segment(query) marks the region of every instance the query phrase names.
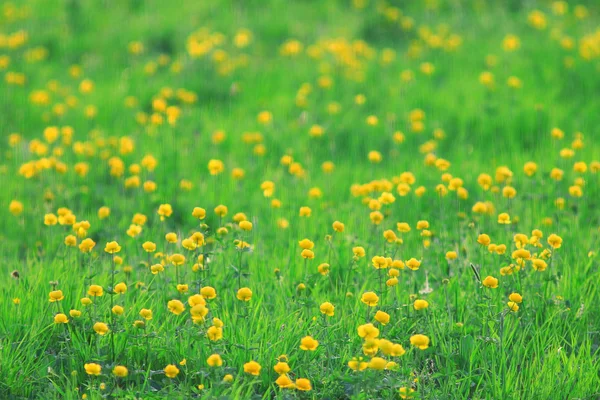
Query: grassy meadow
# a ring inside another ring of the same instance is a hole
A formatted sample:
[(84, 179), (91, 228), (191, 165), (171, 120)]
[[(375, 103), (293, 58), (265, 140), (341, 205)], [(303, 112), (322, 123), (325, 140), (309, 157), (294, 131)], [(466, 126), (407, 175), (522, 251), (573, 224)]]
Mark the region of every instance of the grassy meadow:
[(3, 0), (0, 10), (0, 263), (0, 399), (600, 399), (600, 113), (600, 7), (596, 1), (444, 0), (407, 1), (367, 0), (160, 1), (156, 0)]

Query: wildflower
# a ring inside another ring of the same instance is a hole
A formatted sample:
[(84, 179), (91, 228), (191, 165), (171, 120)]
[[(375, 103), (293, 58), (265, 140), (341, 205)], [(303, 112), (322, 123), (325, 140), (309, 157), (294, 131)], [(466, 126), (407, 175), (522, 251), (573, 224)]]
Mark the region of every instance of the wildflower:
[(122, 294), (126, 293), (127, 289), (127, 285), (123, 282), (116, 284), (114, 288), (114, 292), (118, 294)]
[(206, 216), (206, 210), (202, 208), (198, 207), (195, 207), (192, 212), (192, 216), (196, 218), (201, 220), (205, 218)]
[(175, 299), (176, 300), (170, 300), (168, 303), (168, 307), (169, 311), (176, 315), (180, 315), (185, 309), (185, 308), (184, 304), (180, 301)]
[(275, 382), (280, 388), (285, 389), (291, 389), (295, 388), (295, 385), (287, 375), (283, 374), (281, 374), (277, 379)]
[(404, 399), (408, 399), (412, 398), (412, 394), (416, 391), (414, 389), (405, 387), (400, 387), (399, 390), (400, 398)]
[(334, 305), (328, 302), (325, 302), (320, 305), (320, 312), (325, 315), (329, 316), (333, 316), (334, 314), (334, 309), (335, 309)]
[(515, 292), (516, 293), (512, 293), (509, 295), (509, 299), (513, 302), (517, 303), (521, 303), (523, 299), (521, 295), (520, 294)]
[(121, 248), (121, 247), (116, 241), (112, 241), (107, 243), (104, 250), (108, 253), (110, 254), (114, 254), (120, 252)]
[(114, 367), (112, 373), (116, 376), (122, 378), (126, 377), (128, 374), (128, 369), (124, 366), (118, 365)]
[(355, 256), (353, 257), (360, 258), (364, 257), (366, 253), (364, 248), (359, 246), (357, 247), (353, 247), (352, 251), (354, 255)]
[(218, 367), (222, 366), (223, 362), (221, 356), (218, 354), (213, 354), (209, 356), (206, 361), (208, 366), (213, 367)]
[(54, 323), (57, 324), (65, 324), (69, 321), (66, 315), (62, 313), (61, 313), (54, 315)]
[(249, 362), (244, 364), (243, 368), (245, 373), (247, 373), (251, 375), (258, 376), (260, 373), (261, 368), (262, 368), (260, 364), (255, 361), (251, 361)]
[(487, 276), (484, 280), (483, 278), (482, 284), (486, 287), (494, 289), (498, 287), (498, 279), (495, 278), (491, 276)]
[(413, 306), (415, 310), (420, 310), (425, 309), (429, 307), (429, 303), (425, 300), (419, 299), (414, 301)]
[(318, 348), (319, 342), (311, 337), (312, 336), (307, 336), (301, 339), (300, 349), (307, 351), (314, 351)]
[(422, 350), (424, 350), (428, 348), (430, 343), (430, 339), (426, 336), (421, 334), (417, 334), (412, 336), (411, 335), (410, 341), (412, 345)]
[(305, 378), (298, 378), (295, 383), (297, 390), (304, 391), (308, 391), (312, 390), (311, 384), (310, 380), (309, 380)]
[(376, 306), (379, 300), (379, 297), (373, 292), (365, 292), (361, 297), (361, 301), (371, 307), (372, 307)]
[(355, 371), (361, 371), (367, 368), (368, 367), (368, 363), (363, 361), (362, 357), (360, 358), (356, 358), (356, 357), (351, 360), (348, 363), (349, 368), (350, 368)]
[(420, 261), (415, 259), (416, 258), (411, 258), (405, 263), (408, 268), (414, 271), (418, 270), (421, 264), (421, 262)]
[(547, 241), (549, 245), (556, 249), (560, 248), (562, 244), (562, 240), (563, 241), (561, 237), (555, 234), (552, 234), (548, 237)]
[(344, 231), (345, 227), (343, 223), (339, 221), (335, 221), (332, 226), (333, 226), (334, 231), (340, 233)]
[(238, 290), (237, 294), (237, 298), (242, 301), (250, 301), (250, 300), (252, 296), (252, 292), (249, 288), (245, 287)]
[(217, 295), (216, 290), (212, 287), (208, 286), (204, 286), (200, 291), (200, 293), (204, 298), (209, 299), (213, 299), (217, 297)]
[(108, 325), (102, 322), (96, 322), (93, 326), (94, 331), (98, 334), (102, 336), (106, 334), (109, 330)]
[(175, 365), (171, 364), (170, 364), (166, 366), (163, 371), (167, 377), (172, 379), (176, 377), (179, 373), (180, 371)]
[(366, 340), (374, 339), (378, 337), (380, 332), (373, 324), (369, 323), (366, 324), (362, 325), (361, 325), (357, 328), (358, 334), (358, 335)]
[(384, 311), (378, 310), (376, 313), (374, 318), (380, 323), (383, 325), (385, 325), (389, 323), (390, 319), (390, 315)]
[(290, 373), (290, 366), (285, 362), (280, 361), (272, 368), (280, 375), (287, 374), (289, 371)]
[(93, 284), (92, 286), (91, 284), (88, 290), (88, 293), (90, 296), (99, 297), (103, 296), (103, 289), (101, 286)]
[(152, 242), (148, 241), (147, 241), (142, 244), (142, 248), (147, 252), (149, 253), (157, 251), (156, 250), (156, 244)]
[(507, 302), (507, 304), (510, 311), (515, 312), (517, 312), (519, 309), (519, 307), (517, 303), (512, 301)]
[(96, 243), (91, 239), (90, 238), (86, 238), (80, 243), (79, 248), (83, 253), (88, 253), (92, 250)]
[(222, 333), (222, 329), (217, 327), (213, 325), (207, 330), (207, 337), (212, 341), (217, 341), (221, 339), (222, 339), (223, 335)]
[(253, 230), (252, 229), (253, 226), (251, 222), (247, 221), (241, 221), (239, 224), (239, 226), (242, 230), (247, 231)]
[(87, 374), (90, 375), (100, 375), (101, 371), (101, 367), (99, 364), (93, 363), (86, 363), (85, 365), (84, 363), (84, 368)]
[(477, 242), (482, 245), (484, 246), (488, 246), (490, 244), (491, 240), (488, 234), (480, 234), (478, 237)]
[(49, 294), (49, 301), (52, 302), (62, 301), (64, 298), (63, 292), (60, 290), (54, 290), (56, 291), (51, 291)]
[(454, 251), (448, 251), (445, 256), (447, 260), (453, 260), (457, 258), (457, 253)]
[(373, 357), (370, 361), (368, 365), (369, 369), (380, 370), (384, 370), (386, 366), (387, 362), (386, 360), (380, 357)]

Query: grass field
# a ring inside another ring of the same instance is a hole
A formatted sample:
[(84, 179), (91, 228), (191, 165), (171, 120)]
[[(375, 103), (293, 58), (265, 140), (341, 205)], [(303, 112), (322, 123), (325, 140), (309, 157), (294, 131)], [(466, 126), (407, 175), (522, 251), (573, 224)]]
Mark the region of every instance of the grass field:
[(600, 9), (596, 1), (434, 0), (408, 2), (367, 0), (294, 1), (23, 0), (3, 3), (0, 18), (0, 151), (0, 399), (397, 399), (600, 399), (600, 263)]

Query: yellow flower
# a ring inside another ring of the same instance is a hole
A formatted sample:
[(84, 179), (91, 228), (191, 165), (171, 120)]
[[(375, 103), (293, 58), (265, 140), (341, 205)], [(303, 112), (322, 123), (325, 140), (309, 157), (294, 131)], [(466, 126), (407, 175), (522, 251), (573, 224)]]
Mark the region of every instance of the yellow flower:
[(560, 248), (562, 245), (562, 241), (563, 241), (561, 237), (555, 234), (551, 234), (548, 238), (547, 241), (549, 245), (556, 249)]
[(177, 253), (170, 256), (169, 259), (173, 265), (177, 266), (181, 265), (186, 261), (185, 256)]
[(355, 257), (357, 258), (361, 258), (365, 256), (366, 254), (365, 250), (363, 247), (357, 246), (359, 247), (353, 247), (352, 251)]
[(371, 307), (372, 307), (376, 306), (379, 300), (379, 297), (373, 292), (364, 292), (361, 297), (361, 301)]
[(91, 239), (90, 238), (86, 238), (80, 243), (79, 248), (81, 252), (88, 253), (92, 250), (96, 243)]
[(275, 372), (281, 375), (288, 373), (290, 370), (290, 369), (289, 365), (285, 362), (279, 361), (274, 367)]
[(308, 391), (312, 390), (311, 384), (310, 380), (309, 380), (305, 378), (298, 378), (295, 383), (297, 390), (304, 391)]
[(383, 311), (379, 310), (376, 313), (374, 318), (380, 323), (383, 325), (385, 325), (389, 323), (390, 319), (390, 315)]
[(240, 288), (237, 293), (237, 298), (242, 301), (250, 301), (250, 300), (252, 296), (252, 292), (249, 288), (245, 287), (246, 288)]
[(411, 336), (410, 341), (412, 345), (422, 350), (424, 350), (428, 348), (430, 343), (430, 338), (425, 335), (420, 334), (416, 334), (416, 335)]
[(335, 232), (339, 232), (340, 233), (344, 231), (345, 227), (345, 226), (342, 222), (338, 221), (335, 221), (332, 226)]
[(93, 363), (86, 363), (85, 365), (84, 363), (84, 368), (87, 374), (90, 375), (100, 375), (101, 371), (101, 367), (99, 364)]
[(411, 395), (416, 391), (414, 389), (405, 387), (400, 387), (399, 390), (400, 398), (405, 399), (410, 399), (414, 396)]
[(477, 242), (482, 245), (484, 246), (488, 246), (490, 244), (491, 240), (488, 234), (480, 234), (478, 237)]
[(245, 373), (247, 373), (251, 375), (258, 376), (260, 373), (261, 368), (262, 368), (260, 364), (255, 361), (251, 361), (249, 362), (244, 364), (243, 368)]
[(318, 348), (319, 342), (311, 337), (312, 336), (307, 336), (301, 339), (300, 349), (307, 351), (314, 351)]
[(127, 376), (128, 374), (128, 369), (124, 366), (118, 365), (114, 367), (112, 372), (114, 376), (120, 377), (122, 378)]
[(215, 326), (211, 326), (207, 331), (207, 337), (212, 341), (216, 341), (220, 340), (223, 336), (222, 333), (222, 329)]
[(49, 294), (49, 301), (52, 302), (62, 301), (64, 298), (63, 292), (60, 290), (54, 290), (56, 291), (51, 291)]
[(88, 293), (90, 296), (99, 297), (103, 296), (103, 289), (101, 286), (93, 284), (92, 286), (91, 284), (88, 290)]
[(170, 217), (171, 216), (173, 211), (171, 205), (169, 204), (161, 204), (158, 209), (157, 212), (160, 217), (161, 221), (165, 219), (166, 217)]
[(380, 163), (382, 160), (382, 156), (380, 152), (376, 151), (370, 151), (368, 154), (368, 158), (371, 163)]
[(123, 282), (116, 284), (114, 288), (114, 292), (118, 294), (122, 294), (126, 293), (127, 289), (127, 285)]
[(71, 309), (73, 310), (70, 310), (69, 315), (74, 318), (77, 318), (81, 316), (81, 311), (75, 309)]
[(54, 315), (54, 323), (57, 324), (65, 324), (69, 321), (66, 315), (62, 313), (61, 313)]
[(416, 258), (411, 258), (405, 263), (408, 268), (414, 271), (418, 270), (421, 264), (421, 262), (420, 261), (415, 259)]
[(206, 210), (202, 208), (199, 207), (195, 207), (192, 212), (192, 216), (193, 216), (196, 218), (201, 220), (205, 218), (206, 216)]
[(156, 251), (156, 244), (152, 242), (148, 241), (147, 241), (142, 244), (142, 248), (147, 252), (150, 253)]
[(218, 205), (214, 210), (215, 214), (220, 217), (224, 217), (227, 214), (228, 210), (226, 206), (224, 205)]
[(368, 363), (363, 361), (362, 357), (360, 358), (354, 358), (348, 362), (348, 367), (353, 370), (356, 371), (360, 371), (364, 370), (368, 367)]
[(320, 305), (320, 312), (328, 316), (333, 316), (334, 314), (334, 309), (335, 309), (334, 305), (328, 302), (325, 302)]
[(204, 286), (200, 291), (200, 294), (205, 298), (209, 299), (213, 299), (217, 297), (217, 295), (216, 290), (212, 287), (208, 286)]
[(111, 310), (115, 315), (122, 315), (124, 313), (124, 309), (123, 307), (119, 305), (115, 305)]
[(160, 272), (164, 271), (164, 268), (162, 264), (155, 264), (150, 267), (152, 274), (156, 275), (157, 274)]
[(313, 251), (308, 249), (303, 249), (301, 253), (301, 256), (306, 259), (314, 259), (314, 255), (315, 256)]
[(511, 223), (510, 216), (508, 213), (502, 213), (498, 215), (498, 223), (501, 224), (509, 224)]
[(221, 356), (218, 354), (213, 354), (209, 356), (206, 361), (209, 366), (212, 367), (218, 367), (222, 366), (223, 362)]
[(445, 256), (447, 260), (453, 260), (457, 258), (457, 252), (453, 251), (448, 251)]
[(523, 299), (521, 295), (518, 293), (514, 292), (509, 295), (509, 299), (513, 302), (517, 303), (521, 303)]
[(22, 202), (16, 200), (12, 200), (9, 205), (9, 212), (15, 216), (16, 216), (20, 215), (23, 211), (24, 207)]
[(98, 217), (99, 219), (103, 219), (107, 218), (110, 214), (110, 208), (103, 206), (98, 209)]
[(519, 307), (517, 303), (512, 301), (507, 302), (507, 304), (510, 311), (515, 312), (517, 312), (519, 309)]
[(169, 364), (164, 368), (164, 372), (167, 377), (172, 379), (176, 377), (179, 373), (180, 372), (178, 368), (174, 365), (173, 364)]
[(387, 362), (386, 360), (380, 357), (373, 357), (370, 361), (368, 365), (369, 369), (380, 370), (384, 370), (386, 366)]
[(121, 248), (121, 246), (115, 241), (111, 241), (113, 242), (108, 242), (105, 247), (105, 252), (112, 254), (120, 252)]
[(310, 207), (302, 206), (304, 207), (300, 207), (299, 214), (300, 217), (310, 217), (312, 212), (312, 211)]
[(429, 307), (429, 303), (425, 300), (419, 299), (414, 301), (413, 306), (415, 310), (420, 310), (425, 309)]
[(52, 226), (57, 224), (58, 223), (58, 219), (55, 214), (51, 213), (44, 215), (44, 224), (48, 226)]
[(378, 337), (380, 332), (373, 324), (369, 323), (363, 325), (361, 325), (357, 328), (358, 334), (358, 335), (366, 340), (369, 340), (374, 339)]
[(253, 225), (251, 222), (247, 221), (241, 221), (239, 224), (239, 226), (242, 230), (247, 231), (253, 230), (252, 229)]
[(108, 325), (102, 322), (96, 322), (93, 326), (94, 331), (98, 334), (102, 336), (108, 333), (109, 329)]
[(295, 385), (287, 375), (283, 374), (281, 374), (277, 379), (275, 382), (280, 388), (285, 389), (291, 389), (295, 388)]
[(498, 279), (491, 276), (487, 276), (484, 280), (483, 278), (482, 284), (486, 287), (494, 289), (498, 287)]
[(180, 315), (185, 309), (185, 307), (183, 303), (179, 300), (175, 299), (176, 300), (171, 300), (167, 303), (169, 311), (176, 315)]

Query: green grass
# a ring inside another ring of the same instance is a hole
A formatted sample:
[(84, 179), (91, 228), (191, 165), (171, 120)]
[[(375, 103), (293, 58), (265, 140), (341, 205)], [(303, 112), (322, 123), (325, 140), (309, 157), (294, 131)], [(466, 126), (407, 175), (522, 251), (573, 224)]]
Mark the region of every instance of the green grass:
[[(597, 114), (600, 64), (599, 9), (592, 1), (569, 5), (567, 14), (558, 15), (552, 2), (431, 1), (397, 5), (393, 2), (357, 1), (263, 1), (181, 2), (180, 6), (158, 1), (27, 1), (4, 4), (0, 24), (1, 73), (0, 120), (0, 261), (0, 399), (183, 398), (398, 399), (400, 387), (415, 389), (413, 398), (508, 399), (591, 399), (600, 396), (598, 283), (600, 120)], [(537, 258), (545, 248), (552, 252), (546, 271), (534, 271), (531, 259), (521, 271), (501, 276), (500, 269), (514, 263), (515, 234), (531, 235), (535, 228), (544, 232), (539, 246), (525, 246)], [(78, 233), (71, 225), (45, 226), (44, 216), (66, 206), (79, 222), (89, 221), (76, 243), (90, 237), (97, 243), (90, 254), (64, 244), (65, 236)], [(367, 356), (357, 327), (373, 322), (382, 338), (403, 346), (406, 353), (396, 357), (379, 352)], [(419, 270), (400, 269), (397, 286), (385, 286), (390, 268), (377, 270), (371, 265), (373, 256), (422, 261)], [(313, 390), (279, 389), (274, 365), (284, 353), (289, 359), (289, 379), (309, 378)], [(217, 298), (207, 300), (206, 322), (192, 323), (188, 298), (207, 285), (216, 289)], [(204, 56), (193, 58), (188, 51), (189, 36), (205, 29), (214, 44)], [(385, 370), (353, 371), (347, 363), (357, 356), (369, 363), (373, 355), (396, 363)], [(380, 204), (383, 222), (373, 225), (368, 202), (387, 190), (396, 197), (392, 204)], [(43, 131), (49, 127), (73, 127), (73, 139), (46, 140)], [(160, 98), (181, 111), (173, 125), (152, 101)], [(462, 179), (467, 198), (452, 190), (440, 197), (437, 185), (449, 186), (449, 177)], [(497, 255), (476, 241), (483, 232), (508, 249)], [(89, 306), (81, 305), (91, 283), (102, 286), (105, 294)], [(195, 232), (203, 232), (206, 244), (190, 252), (181, 244)], [(122, 264), (115, 265), (103, 247), (113, 240), (121, 245)], [(126, 234), (136, 212), (148, 217), (138, 236)], [(206, 335), (215, 317), (223, 321), (222, 338), (213, 342)], [(307, 237), (314, 242), (314, 259), (303, 260), (299, 241)], [(546, 27), (538, 30), (527, 21), (533, 9), (545, 13)], [(520, 48), (509, 53), (501, 44), (508, 33), (520, 37)], [(422, 133), (413, 130), (410, 115), (416, 108), (424, 111)], [(424, 333), (432, 340), (425, 351), (411, 345), (410, 337)], [(472, 270), (498, 278), (499, 288), (484, 287)], [(396, 190), (405, 171), (415, 176), (405, 197)], [(461, 40), (453, 49), (436, 46), (430, 35)], [(320, 342), (315, 352), (299, 349), (301, 338), (309, 335)], [(250, 232), (242, 231), (233, 218), (240, 211), (254, 224)], [(298, 55), (284, 55), (280, 50), (292, 39), (303, 44)], [(252, 34), (248, 46), (236, 47), (234, 36), (244, 28)], [(524, 296), (517, 312), (508, 310), (508, 296), (515, 291)], [(304, 174), (293, 174), (281, 160), (285, 154), (301, 165)], [(243, 365), (253, 359), (263, 367), (258, 377), (245, 373)], [(208, 171), (209, 160), (222, 160), (226, 170), (214, 177)], [(360, 297), (371, 290), (380, 297), (376, 307), (366, 307)], [(143, 329), (134, 326), (143, 307), (154, 313)], [(446, 171), (424, 162), (433, 155), (452, 163)], [(169, 311), (167, 302), (180, 299), (187, 309), (178, 316)], [(235, 298), (239, 287), (249, 287), (254, 294), (248, 303)], [(24, 43), (10, 48), (11, 35), (22, 30), (29, 36)], [(48, 51), (43, 59), (31, 62), (27, 53), (40, 46)], [(482, 201), (494, 205), (487, 215), (473, 212), (474, 203)], [(152, 240), (163, 257), (149, 256), (141, 246)], [(324, 301), (335, 305), (335, 315), (327, 318), (318, 309)], [(162, 221), (157, 211), (161, 204), (171, 204), (174, 213)], [(111, 332), (101, 336), (92, 329), (95, 322), (107, 322)], [(30, 96), (43, 90), (49, 97), (47, 104), (34, 104)], [(546, 239), (553, 233), (563, 238), (562, 246), (554, 251)], [(507, 182), (495, 178), (499, 167), (508, 167), (513, 174)], [(167, 256), (179, 253), (187, 258), (181, 267), (172, 266)], [(489, 191), (477, 184), (482, 172), (494, 179)], [(192, 270), (201, 253), (210, 259), (205, 270)], [(177, 377), (169, 380), (163, 370), (170, 363), (180, 368)], [(537, 172), (529, 178), (522, 169), (528, 160), (537, 163)], [(116, 365), (126, 366), (130, 374), (122, 379), (111, 374)], [(158, 160), (154, 171), (140, 165), (147, 154)], [(102, 366), (100, 376), (86, 375), (87, 362)], [(210, 368), (205, 359), (219, 353), (224, 365)], [(197, 96), (190, 104), (176, 96), (179, 88)], [(49, 291), (62, 289), (64, 300), (49, 303)], [(378, 309), (391, 315), (385, 326), (373, 318)], [(385, 230), (393, 230), (403, 243), (386, 243)], [(493, 87), (479, 83), (483, 71), (493, 73)], [(9, 83), (10, 73), (24, 73), (24, 85)], [(95, 83), (90, 94), (78, 90), (84, 78)], [(123, 173), (112, 175), (109, 163), (122, 160)], [(126, 294), (112, 294), (113, 283), (126, 282)], [(263, 110), (272, 113), (272, 121), (264, 125), (256, 118)], [(143, 44), (144, 52), (133, 55), (128, 49), (135, 40)], [(313, 124), (325, 128), (322, 138), (309, 137)], [(420, 220), (429, 221), (430, 238), (416, 228)], [(509, 88), (506, 82), (513, 75), (523, 82), (520, 89)], [(274, 195), (266, 197), (260, 184), (274, 182)], [(191, 215), (195, 206), (207, 209), (202, 222)], [(504, 198), (501, 191), (507, 185), (516, 188), (515, 198)], [(228, 214), (220, 219), (213, 210), (220, 204), (228, 206)], [(428, 309), (415, 311), (414, 299), (427, 299)], [(498, 214), (506, 212), (512, 217), (509, 225), (498, 224)], [(425, 61), (436, 68), (430, 77), (419, 70)], [(553, 167), (565, 171), (560, 182), (549, 177)], [(165, 263), (164, 271), (153, 275), (148, 264)], [(352, 248), (363, 246), (367, 256), (354, 259)], [(111, 209), (109, 218), (100, 219), (98, 209), (104, 205)], [(90, 167), (85, 177), (76, 174), (78, 162)], [(54, 324), (58, 312), (68, 315), (68, 324)], [(211, 139), (217, 129), (227, 134), (220, 144)], [(411, 232), (397, 232), (396, 223), (408, 222)], [(235, 240), (250, 242), (251, 249), (237, 250)], [(370, 151), (381, 153), (381, 163), (369, 162)], [(328, 276), (317, 272), (321, 263), (331, 264)], [(248, 133), (260, 132), (260, 141), (247, 143)], [(114, 303), (125, 307), (122, 316), (110, 312)], [(140, 187), (125, 187), (134, 175), (139, 176)], [(344, 232), (333, 232), (334, 220), (345, 223)], [(303, 205), (312, 209), (310, 218), (298, 216)], [(150, 194), (141, 187), (148, 180), (157, 184)], [(244, 169), (243, 179), (232, 178), (233, 168)], [(552, 138), (553, 128), (564, 130), (564, 139)], [(167, 232), (176, 232), (178, 243), (167, 243)], [(330, 174), (321, 169), (327, 160), (336, 166)], [(177, 283), (190, 285), (187, 294), (177, 292)], [(309, 197), (310, 188), (320, 188), (321, 198)], [(574, 170), (575, 162), (586, 162), (586, 172)], [(152, 124), (151, 114), (165, 118), (163, 124)], [(330, 89), (319, 86), (325, 76), (332, 80)], [(74, 64), (83, 70), (79, 77), (69, 73)], [(96, 116), (86, 116), (85, 107), (95, 106)], [(458, 259), (447, 261), (447, 251), (457, 251)], [(410, 82), (400, 78), (408, 69), (414, 76)], [(403, 143), (393, 140), (396, 131), (405, 134)], [(567, 37), (574, 41), (571, 49), (560, 44)], [(372, 114), (379, 119), (375, 126), (365, 122)], [(125, 104), (130, 95), (138, 101), (132, 108)], [(354, 99), (359, 93), (367, 99), (361, 106)], [(182, 189), (181, 180), (191, 181), (192, 189)], [(13, 201), (21, 202), (23, 210), (10, 209)], [(581, 186), (582, 197), (573, 196), (574, 186)], [(81, 310), (81, 317), (70, 317), (69, 310)], [(21, 172), (43, 164), (27, 177)], [(564, 157), (564, 149), (573, 149), (573, 157)]]

